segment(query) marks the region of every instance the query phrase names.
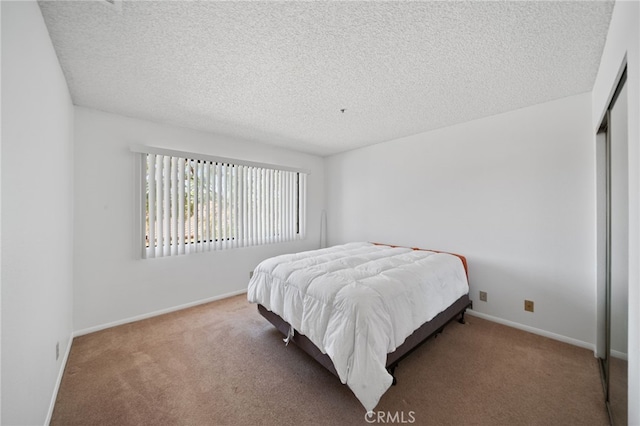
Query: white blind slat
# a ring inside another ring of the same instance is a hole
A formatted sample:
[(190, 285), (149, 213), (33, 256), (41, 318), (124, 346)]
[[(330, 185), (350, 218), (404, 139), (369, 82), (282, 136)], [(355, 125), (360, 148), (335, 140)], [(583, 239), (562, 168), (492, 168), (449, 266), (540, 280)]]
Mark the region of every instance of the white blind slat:
[(232, 221), (231, 213), (232, 207), (231, 182), (231, 178), (232, 166), (229, 164), (227, 164), (226, 171), (226, 177), (225, 184), (226, 191), (225, 195), (226, 205), (226, 218), (225, 223), (226, 231), (225, 248), (231, 247), (231, 237), (232, 239), (231, 230), (231, 219)]
[(287, 181), (286, 185), (287, 213), (287, 226), (285, 236), (286, 239), (289, 240), (291, 239), (291, 230), (292, 222), (291, 224), (292, 219), (291, 214), (291, 198), (292, 200), (291, 193), (291, 174), (285, 173)]
[[(306, 190), (301, 190), (302, 200), (300, 204), (300, 237), (301, 239), (306, 237), (306, 209), (307, 203)], [(301, 183), (300, 188), (306, 188), (307, 182), (307, 174), (299, 174)]]
[(209, 175), (209, 179), (207, 179), (207, 192), (208, 196), (207, 205), (207, 223), (209, 228), (209, 232), (207, 238), (207, 250), (215, 250), (216, 246), (216, 222), (214, 218), (216, 211), (215, 203), (216, 201), (216, 191), (215, 193), (217, 166), (215, 163), (208, 162)]
[(224, 216), (224, 190), (223, 186), (225, 167), (221, 162), (216, 165), (216, 185), (215, 189), (217, 206), (214, 213), (216, 224), (216, 232), (215, 236), (217, 249), (224, 249), (223, 231), (224, 232), (223, 226)]
[(199, 190), (199, 162), (194, 161), (193, 166), (194, 166), (193, 181), (193, 225), (194, 247), (194, 251), (199, 251), (199, 241), (200, 237), (199, 228), (199, 216), (200, 218), (199, 209), (199, 201), (200, 197)]
[(204, 164), (202, 161), (198, 161), (198, 231), (199, 235), (198, 246), (199, 251), (203, 251), (204, 247), (204, 242), (206, 237), (205, 232), (205, 216), (204, 183)]
[(210, 250), (211, 242), (211, 236), (210, 223), (211, 213), (210, 204), (211, 200), (210, 187), (210, 163), (206, 162), (208, 163), (203, 163), (203, 191), (204, 195), (203, 216), (203, 226), (204, 230), (203, 239), (204, 237), (203, 245), (203, 249)]
[(248, 222), (247, 218), (248, 216), (248, 201), (247, 201), (249, 197), (247, 189), (248, 185), (247, 183), (248, 179), (248, 168), (245, 166), (241, 166), (242, 184), (242, 224), (241, 228), (242, 240), (242, 246), (248, 246), (247, 234)]
[(254, 167), (252, 168), (251, 185), (252, 196), (251, 209), (251, 240), (250, 244), (255, 245), (259, 244), (258, 236), (257, 232), (258, 226), (258, 216), (259, 212), (258, 205), (258, 170)]
[(163, 204), (162, 208), (163, 230), (162, 232), (163, 236), (163, 256), (166, 256), (170, 254), (170, 244), (171, 242), (170, 225), (170, 162), (171, 158), (166, 155), (163, 159), (162, 175), (163, 173)]
[(283, 235), (285, 228), (286, 218), (284, 212), (284, 194), (283, 190), (284, 184), (284, 179), (283, 172), (279, 171), (278, 174), (278, 213), (279, 223), (278, 236), (277, 241), (279, 242), (283, 240)]
[(178, 240), (177, 242), (178, 246), (178, 254), (184, 254), (186, 245), (185, 242), (185, 171), (185, 159), (178, 159), (178, 176), (176, 182), (178, 186)]
[(244, 170), (244, 166), (240, 165), (238, 168), (238, 182), (237, 180), (238, 187), (238, 247), (244, 247), (244, 231), (243, 227), (244, 221), (244, 189), (243, 182)]
[[(189, 248), (193, 242), (192, 231), (192, 217), (193, 213), (192, 206), (192, 193), (193, 189), (191, 175), (192, 177), (192, 162), (189, 160), (185, 160), (185, 178), (186, 204), (187, 202), (186, 211), (186, 229), (187, 235), (185, 243), (187, 243)], [(187, 247), (185, 247), (185, 251), (187, 251)]]
[(267, 173), (267, 192), (266, 196), (267, 200), (267, 241), (272, 244), (273, 241), (273, 236), (274, 232), (273, 227), (273, 170), (270, 169), (266, 171)]
[(264, 220), (265, 200), (266, 198), (264, 192), (264, 170), (259, 169), (258, 174), (258, 195), (257, 199), (258, 205), (258, 234), (259, 244), (264, 244)]
[(144, 252), (147, 253), (147, 257), (151, 258), (155, 257), (156, 235), (156, 228), (155, 190), (156, 182), (155, 176), (156, 162), (156, 155), (147, 155), (147, 161), (148, 167), (146, 175), (147, 187), (147, 203), (146, 210), (147, 222), (146, 227), (148, 236), (145, 240), (145, 248)]
[(162, 250), (164, 245), (163, 240), (163, 236), (164, 234), (162, 230), (163, 222), (163, 181), (162, 177), (163, 161), (163, 156), (158, 156), (156, 166), (156, 247), (155, 245), (156, 256), (163, 256)]
[(171, 197), (170, 201), (171, 209), (171, 219), (170, 223), (171, 231), (170, 249), (172, 255), (178, 255), (178, 209), (179, 203), (177, 198), (178, 190), (178, 170), (177, 163), (178, 159), (176, 157), (172, 157), (170, 163), (171, 172), (170, 173)]
[(238, 212), (237, 208), (238, 204), (237, 191), (237, 167), (233, 166), (231, 170), (231, 187), (232, 208), (231, 214), (232, 218), (231, 225), (231, 232), (232, 238), (231, 247), (237, 247), (237, 218)]

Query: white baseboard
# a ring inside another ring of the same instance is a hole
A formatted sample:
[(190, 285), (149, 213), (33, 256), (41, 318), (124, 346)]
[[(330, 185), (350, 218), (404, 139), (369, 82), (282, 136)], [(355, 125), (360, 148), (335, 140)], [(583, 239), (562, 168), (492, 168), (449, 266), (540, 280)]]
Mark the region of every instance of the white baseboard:
[(529, 326), (507, 320), (476, 311), (472, 310), (466, 310), (466, 314), (494, 322), (542, 336), (583, 348), (592, 350), (595, 354), (595, 345), (590, 343), (579, 340), (547, 331)]
[(622, 359), (620, 360), (628, 361), (628, 354), (611, 349), (611, 356), (615, 358)]
[(180, 305), (144, 314), (104, 324), (75, 331), (72, 336), (76, 337), (117, 326), (142, 320), (172, 312), (215, 301), (239, 295), (248, 292), (244, 289), (225, 294)]
[(68, 359), (73, 341), (73, 332), (70, 336), (69, 341), (61, 362), (59, 372), (56, 380), (51, 399), (45, 423), (44, 424), (48, 426), (50, 423), (55, 405), (56, 400)]

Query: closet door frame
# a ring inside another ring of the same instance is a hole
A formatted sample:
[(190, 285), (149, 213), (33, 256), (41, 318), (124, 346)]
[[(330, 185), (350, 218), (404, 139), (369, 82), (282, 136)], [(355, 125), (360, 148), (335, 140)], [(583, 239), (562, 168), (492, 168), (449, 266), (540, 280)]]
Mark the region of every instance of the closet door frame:
[[(612, 293), (612, 191), (611, 112), (626, 82), (627, 72), (626, 64), (623, 64), (608, 105), (597, 131), (596, 139), (597, 183), (597, 199), (598, 219), (597, 241), (598, 319), (597, 328), (598, 338), (596, 351), (599, 361), (602, 382), (607, 410), (609, 415), (610, 423), (614, 424), (610, 395), (611, 326), (612, 322), (611, 305)], [(601, 343), (604, 332), (604, 348)], [(601, 305), (604, 301), (604, 310)]]

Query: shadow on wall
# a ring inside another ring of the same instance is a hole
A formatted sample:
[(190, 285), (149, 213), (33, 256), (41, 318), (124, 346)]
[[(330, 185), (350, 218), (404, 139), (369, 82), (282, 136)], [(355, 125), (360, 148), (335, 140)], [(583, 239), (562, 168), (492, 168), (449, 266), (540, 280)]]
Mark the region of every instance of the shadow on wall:
[[(480, 313), (540, 330), (545, 336), (551, 333), (568, 338), (561, 340), (572, 341), (581, 346), (590, 347), (594, 344), (592, 335), (583, 331), (593, 329), (593, 324), (585, 324), (585, 320), (590, 323), (595, 307), (586, 302), (583, 294), (577, 295), (563, 289), (574, 287), (563, 285), (570, 278), (569, 274), (558, 271), (542, 270), (538, 264), (518, 262), (514, 260), (489, 259), (467, 254), (469, 268), (470, 296), (474, 303), (473, 310)], [(525, 300), (534, 301), (534, 312), (528, 312), (524, 310)], [(487, 302), (479, 300), (479, 291), (487, 292)], [(585, 281), (584, 292), (593, 291)], [(574, 313), (569, 316), (567, 312)]]

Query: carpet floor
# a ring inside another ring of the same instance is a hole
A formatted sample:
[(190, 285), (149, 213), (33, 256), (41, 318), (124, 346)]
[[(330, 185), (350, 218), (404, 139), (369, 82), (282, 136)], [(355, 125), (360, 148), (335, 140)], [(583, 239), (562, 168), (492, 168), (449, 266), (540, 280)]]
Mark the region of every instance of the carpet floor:
[(243, 295), (74, 338), (50, 425), (366, 425), (372, 423), (433, 425), (609, 425), (597, 363), (591, 351), (467, 315), (467, 324), (450, 323), (438, 337), (430, 339), (401, 363), (395, 372), (399, 383), (387, 391), (376, 408), (375, 418), (365, 419), (365, 410), (348, 388), (306, 354), (293, 345), (285, 346), (279, 333)]

